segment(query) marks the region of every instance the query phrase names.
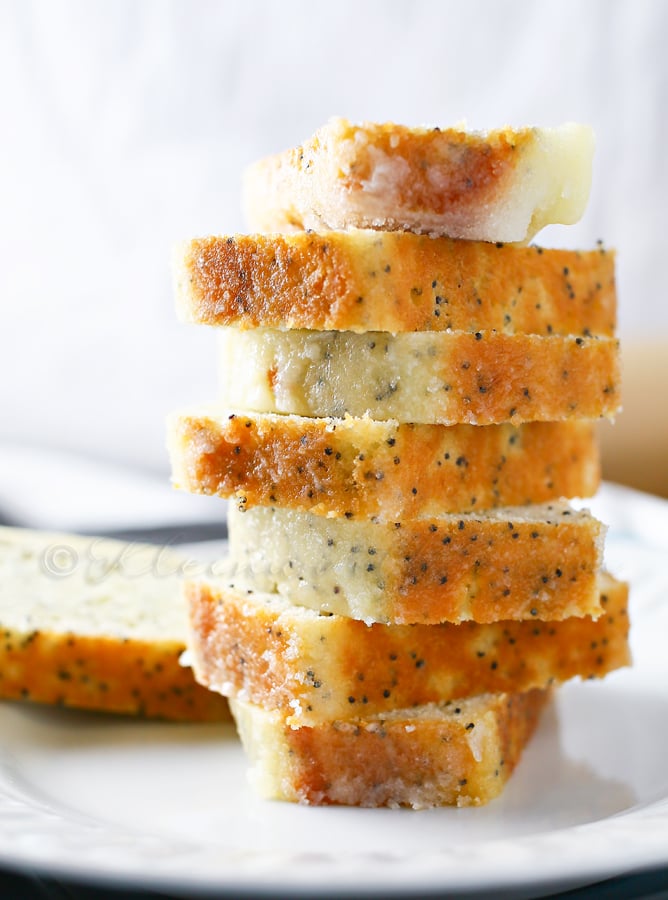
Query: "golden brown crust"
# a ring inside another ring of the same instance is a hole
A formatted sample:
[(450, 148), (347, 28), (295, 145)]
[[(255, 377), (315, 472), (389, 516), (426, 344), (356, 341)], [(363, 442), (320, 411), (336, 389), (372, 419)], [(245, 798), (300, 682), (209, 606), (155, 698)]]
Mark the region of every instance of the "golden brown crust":
[(604, 525), (585, 512), (576, 512), (565, 503), (536, 507), (504, 507), (494, 514), (460, 513), (393, 522), (349, 521), (271, 507), (229, 512), (230, 554), (234, 583), (260, 591), (275, 591), (310, 608), (372, 622), (401, 624), (473, 621), (485, 624), (508, 619), (561, 620), (571, 616), (600, 615), (599, 576), (603, 559)]
[(479, 240), (523, 241), (546, 223), (577, 221), (585, 206), (589, 190), (593, 144), (591, 130), (580, 126), (565, 126), (560, 129), (501, 129), (482, 134), (455, 128), (409, 128), (391, 123), (354, 125), (343, 119), (333, 119), (300, 146), (257, 162), (245, 173), (244, 202), (251, 228), (260, 232), (310, 228), (376, 228), (384, 230), (403, 230)]
[(498, 796), (517, 764), (550, 693), (536, 690), (523, 694), (492, 695), (469, 701), (393, 713), (390, 717), (370, 716), (292, 728), (281, 715), (232, 701), (242, 740), (253, 764), (253, 779), (264, 795), (277, 799), (316, 805), (344, 804), (367, 807), (406, 806), (417, 808), (445, 805), (481, 805)]
[(576, 676), (584, 678), (600, 677), (629, 662), (627, 602), (627, 586), (607, 576), (604, 580), (601, 600), (606, 612), (597, 619), (573, 618), (551, 624), (534, 621), (401, 626), (373, 625), (335, 615), (324, 616), (293, 606), (274, 595), (253, 594), (214, 584), (192, 583), (186, 586), (191, 620), (191, 645), (195, 675), (199, 682), (232, 697), (239, 696), (270, 709), (282, 709), (294, 725), (349, 717), (362, 708), (365, 715), (490, 692), (520, 692), (561, 682)]
[(523, 425), (461, 426), (417, 425), (359, 419), (319, 419), (251, 413), (185, 414), (171, 417), (169, 439), (174, 484), (187, 491), (236, 498), (240, 506), (273, 505), (350, 518), (378, 516), (394, 520), (415, 516), (548, 501), (562, 497), (592, 497), (600, 484), (600, 464), (594, 424), (582, 421), (533, 423)]
[(182, 643), (115, 639), (66, 633), (31, 632), (23, 634), (3, 628), (0, 646), (0, 697), (114, 713), (187, 721), (224, 721), (230, 718), (225, 699), (196, 684), (191, 670), (178, 664), (185, 647)]
[(175, 262), (177, 299), (182, 316), (189, 321), (213, 325), (327, 330), (408, 332), (449, 330), (572, 335), (613, 335), (617, 318), (613, 254), (601, 250), (582, 252), (431, 238), (409, 233), (356, 231), (281, 235), (244, 235), (195, 239), (179, 249)]
[(620, 406), (619, 345), (615, 339), (502, 334), (493, 332), (412, 333), (408, 334), (290, 331), (224, 328), (220, 329), (221, 347), (222, 403), (233, 408), (311, 416), (370, 415), (374, 419), (450, 425), (468, 423), (476, 425), (614, 417)]

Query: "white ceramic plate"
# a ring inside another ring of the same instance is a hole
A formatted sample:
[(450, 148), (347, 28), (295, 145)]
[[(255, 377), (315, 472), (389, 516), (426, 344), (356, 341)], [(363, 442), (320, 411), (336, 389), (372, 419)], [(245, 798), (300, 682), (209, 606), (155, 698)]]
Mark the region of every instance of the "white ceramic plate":
[(612, 527), (608, 540), (608, 564), (615, 574), (631, 580), (634, 668), (615, 673), (602, 683), (573, 683), (562, 688), (503, 796), (483, 809), (407, 811), (307, 808), (258, 800), (246, 786), (244, 758), (231, 728), (144, 723), (6, 703), (0, 705), (0, 864), (29, 866), (54, 876), (107, 878), (155, 889), (228, 893), (353, 893), (510, 891), (515, 898), (583, 884), (647, 866), (668, 865), (668, 573), (668, 503), (607, 485), (593, 507)]

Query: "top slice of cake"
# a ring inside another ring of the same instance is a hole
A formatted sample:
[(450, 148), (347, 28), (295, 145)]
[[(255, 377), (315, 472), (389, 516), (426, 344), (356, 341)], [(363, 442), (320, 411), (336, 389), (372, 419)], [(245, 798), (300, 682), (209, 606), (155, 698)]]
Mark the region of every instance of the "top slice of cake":
[(367, 228), (411, 231), (473, 240), (512, 242), (526, 241), (548, 224), (571, 224), (579, 220), (585, 208), (590, 190), (594, 138), (590, 127), (571, 123), (555, 128), (508, 128), (480, 133), (458, 128), (410, 128), (393, 124), (352, 124), (343, 118), (334, 118), (298, 147), (257, 162), (247, 170), (244, 185), (245, 212), (251, 228), (260, 231), (280, 231)]

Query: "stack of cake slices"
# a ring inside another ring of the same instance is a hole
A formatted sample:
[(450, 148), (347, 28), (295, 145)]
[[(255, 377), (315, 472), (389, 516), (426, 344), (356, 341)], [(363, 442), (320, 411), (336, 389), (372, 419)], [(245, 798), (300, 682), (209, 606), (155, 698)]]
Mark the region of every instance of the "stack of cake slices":
[(620, 403), (614, 260), (601, 246), (586, 252), (541, 249), (526, 243), (545, 224), (577, 221), (587, 201), (592, 157), (592, 133), (584, 126), (475, 133), (332, 121), (302, 146), (254, 165), (244, 185), (252, 235), (196, 239), (179, 248), (176, 259), (177, 299), (183, 320), (216, 326), (220, 335), (221, 394), (219, 408), (174, 415), (169, 428), (174, 484), (190, 491), (237, 499), (229, 511), (230, 555), (209, 578), (188, 584), (192, 662), (198, 681), (229, 698), (256, 784), (263, 795), (307, 803), (406, 806), (485, 803), (502, 791), (554, 686), (572, 677), (595, 678), (628, 663), (627, 587), (602, 570), (604, 525), (564, 499), (593, 495), (601, 477), (593, 420), (614, 415)]

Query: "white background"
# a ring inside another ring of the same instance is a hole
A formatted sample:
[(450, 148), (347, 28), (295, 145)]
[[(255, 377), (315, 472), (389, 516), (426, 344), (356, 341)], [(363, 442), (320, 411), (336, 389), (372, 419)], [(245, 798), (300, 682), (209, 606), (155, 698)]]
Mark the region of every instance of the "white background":
[(0, 441), (67, 449), (167, 474), (163, 419), (170, 408), (212, 400), (215, 390), (215, 349), (212, 331), (179, 325), (173, 312), (169, 268), (170, 246), (182, 237), (244, 230), (240, 212), (240, 172), (253, 159), (298, 143), (332, 115), (443, 126), (465, 119), (471, 127), (592, 122), (597, 135), (594, 184), (589, 208), (581, 225), (542, 232), (541, 243), (589, 247), (599, 238), (618, 248), (621, 337), (668, 334), (668, 308), (665, 211), (668, 194), (668, 2), (661, 0), (484, 0), (385, 2), (338, 0), (334, 2), (149, 2), (13, 2), (0, 0)]

